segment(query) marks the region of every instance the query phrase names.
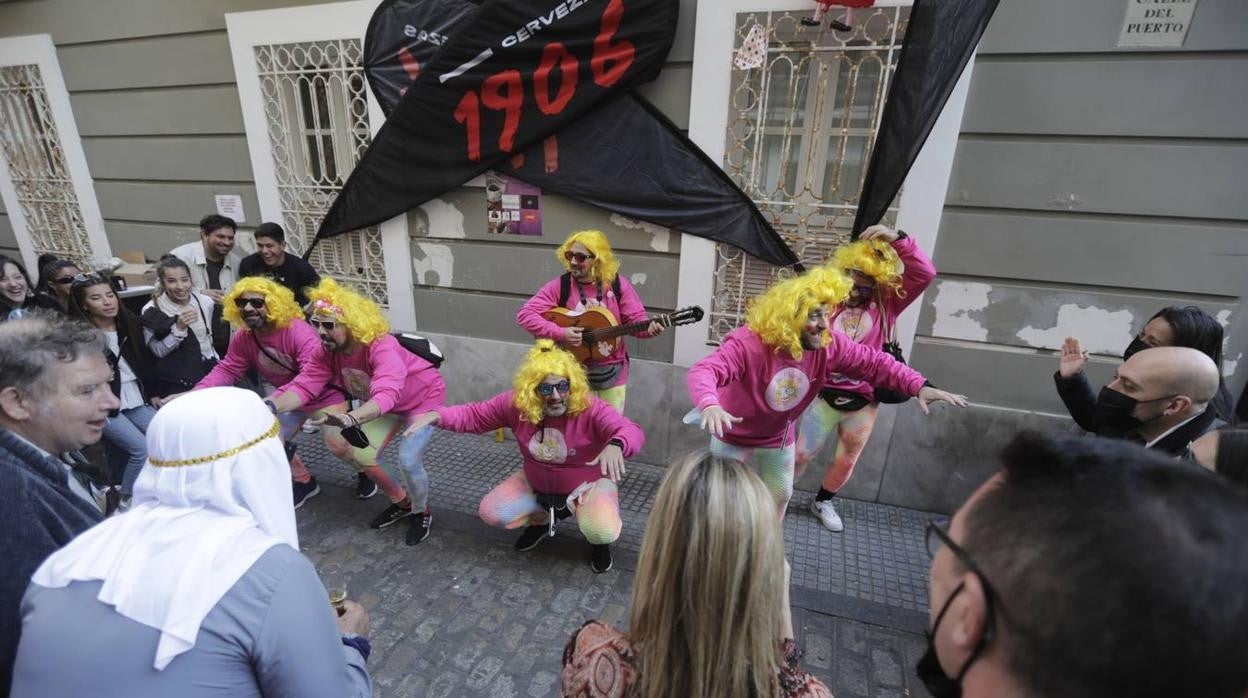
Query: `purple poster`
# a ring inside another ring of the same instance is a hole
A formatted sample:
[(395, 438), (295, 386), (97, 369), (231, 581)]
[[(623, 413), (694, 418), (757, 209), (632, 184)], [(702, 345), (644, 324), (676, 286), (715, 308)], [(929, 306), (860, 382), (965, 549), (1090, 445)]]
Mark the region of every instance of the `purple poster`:
[(542, 235), (541, 214), (541, 188), (495, 172), (488, 172), (486, 176), (487, 232), (493, 234), (505, 234), (538, 236)]

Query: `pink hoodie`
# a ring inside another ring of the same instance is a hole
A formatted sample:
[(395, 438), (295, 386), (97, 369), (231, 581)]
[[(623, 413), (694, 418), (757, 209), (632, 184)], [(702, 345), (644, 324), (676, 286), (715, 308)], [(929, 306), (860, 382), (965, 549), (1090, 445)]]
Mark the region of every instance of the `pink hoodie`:
[[(248, 328), (239, 329), (232, 335), (226, 356), (196, 385), (195, 389), (234, 385), (250, 368), (255, 368), (263, 378), (277, 388), (288, 384), (302, 368), (311, 364), (323, 350), (318, 335), (305, 320), (296, 317), (288, 327), (275, 329), (263, 335), (258, 335)], [(345, 398), (337, 391), (328, 388), (300, 409), (309, 412), (343, 402)], [(262, 342), (267, 353), (260, 348)]]
[(507, 391), (486, 401), (438, 408), (439, 427), (450, 431), (482, 433), (505, 427), (511, 428), (521, 449), (525, 476), (538, 493), (567, 495), (584, 483), (596, 481), (602, 477), (600, 466), (587, 464), (599, 455), (613, 437), (621, 442), (623, 455), (629, 457), (635, 455), (644, 443), (644, 433), (637, 424), (623, 416), (607, 403), (595, 397), (591, 398), (590, 406), (576, 415), (544, 418), (537, 426), (524, 420), (513, 403), (515, 391)]
[(834, 374), (844, 373), (915, 396), (926, 382), (922, 375), (884, 353), (853, 342), (838, 332), (831, 333), (832, 341), (825, 350), (804, 352), (796, 361), (786, 352), (778, 352), (762, 342), (758, 335), (747, 327), (740, 327), (730, 332), (716, 351), (695, 363), (689, 370), (686, 379), (690, 396), (699, 410), (715, 404), (743, 420), (724, 433), (723, 442), (747, 448), (778, 448), (794, 442), (793, 424), (818, 395), (822, 385)]
[[(516, 316), (517, 323), (535, 337), (562, 341), (565, 329), (543, 318), (542, 314), (558, 306), (561, 284), (559, 276), (547, 283), (521, 307)], [(619, 324), (628, 324), (649, 320), (648, 315), (637, 292), (627, 278), (619, 276), (621, 298), (617, 299), (610, 283), (601, 288), (602, 297), (601, 302), (613, 315)], [(573, 281), (567, 303), (570, 311), (585, 310), (583, 299), (597, 299), (599, 291), (596, 284), (579, 284)], [(629, 372), (628, 357), (625, 341), (620, 341), (611, 357), (603, 362), (593, 362), (600, 365), (623, 364), (616, 385), (626, 384)], [(642, 338), (650, 337), (650, 333), (642, 332), (635, 336)]]
[[(923, 293), (936, 276), (936, 270), (932, 262), (911, 237), (895, 240), (893, 246), (905, 266), (900, 294), (883, 288), (882, 305), (874, 300), (865, 308), (851, 308), (842, 304), (833, 309), (830, 327), (860, 344), (877, 350), (882, 348), (887, 338), (887, 323), (895, 324), (901, 313)], [(838, 373), (833, 375), (825, 387), (831, 387), (873, 397), (873, 387), (871, 383)]]
[(369, 345), (357, 348), (352, 354), (321, 351), (316, 360), (304, 367), (295, 379), (275, 392), (275, 396), (292, 391), (307, 402), (327, 389), (330, 382), (346, 387), (356, 399), (375, 401), (383, 414), (392, 412), (409, 416), (432, 410), (445, 402), (445, 383), (437, 369), (430, 363), (403, 348), (393, 335), (383, 334)]

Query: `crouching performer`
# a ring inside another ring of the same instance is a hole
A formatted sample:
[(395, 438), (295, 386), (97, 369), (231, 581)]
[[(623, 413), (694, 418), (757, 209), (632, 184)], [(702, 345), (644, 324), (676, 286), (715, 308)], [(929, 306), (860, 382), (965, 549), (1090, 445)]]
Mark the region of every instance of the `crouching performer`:
[(485, 433), (507, 426), (514, 434), (523, 459), (523, 468), (492, 489), (479, 504), (479, 515), (488, 525), (511, 529), (526, 527), (514, 545), (519, 552), (534, 549), (552, 529), (549, 512), (553, 508), (556, 520), (573, 514), (591, 549), (590, 564), (595, 573), (607, 572), (613, 564), (609, 545), (618, 539), (622, 528), (617, 487), (625, 472), (625, 459), (635, 454), (645, 441), (641, 428), (606, 402), (591, 394), (584, 369), (570, 353), (557, 348), (551, 340), (539, 340), (515, 376), (512, 389), (485, 401), (437, 409), (415, 418), (407, 433), (414, 433), (430, 424), (455, 432)]

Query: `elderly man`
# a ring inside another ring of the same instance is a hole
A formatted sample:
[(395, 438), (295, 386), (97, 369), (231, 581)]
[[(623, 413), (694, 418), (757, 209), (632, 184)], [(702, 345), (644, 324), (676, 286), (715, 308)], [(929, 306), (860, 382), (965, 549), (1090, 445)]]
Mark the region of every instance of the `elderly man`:
[(1090, 698), (1096, 696), (1240, 698), (1248, 693), (1248, 664), (1242, 657), (1248, 642), (1248, 587), (1243, 582), (1248, 559), (1248, 489), (1230, 486), (1202, 468), (1177, 466), (1162, 456), (1119, 441), (1026, 433), (1003, 452), (1004, 469), (981, 486), (955, 514), (948, 526), (932, 523), (927, 531), (931, 561), (929, 649), (916, 668), (932, 696)]
[(1208, 431), (1223, 425), (1209, 405), (1219, 390), (1218, 370), (1212, 359), (1200, 351), (1184, 347), (1156, 347), (1138, 351), (1118, 368), (1114, 380), (1102, 389), (1096, 403), (1095, 424), (1099, 435), (1121, 437), (1137, 441), (1146, 447), (1178, 457), (1185, 456), (1192, 441)]
[(311, 562), (299, 552), (295, 515), (284, 486), (289, 475), (276, 421), (255, 393), (236, 388), (211, 388), (174, 400), (159, 411), (148, 432), (149, 463), (136, 483), (132, 509), (99, 525), (47, 559), (34, 574), (22, 603), (22, 637), (13, 674), (13, 696), (183, 697), (194, 698), (249, 696), (368, 696), (372, 692), (365, 664), (369, 651), (367, 614), (359, 604), (343, 600), (336, 614)]
[(111, 368), (105, 358), (105, 340), (101, 332), (59, 316), (25, 317), (0, 324), (0, 550), (4, 551), (0, 577), (0, 695), (7, 693), (19, 628), (18, 605), (31, 574), (46, 557), (103, 518), (88, 490), (62, 459), (63, 455), (100, 440), (110, 412), (121, 405), (110, 389)]

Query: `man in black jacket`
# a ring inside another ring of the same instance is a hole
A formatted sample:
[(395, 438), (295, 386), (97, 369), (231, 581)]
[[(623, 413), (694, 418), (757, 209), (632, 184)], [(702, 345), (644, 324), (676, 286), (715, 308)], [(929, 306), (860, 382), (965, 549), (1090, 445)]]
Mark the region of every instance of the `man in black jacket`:
[(20, 628), (19, 604), (32, 574), (45, 558), (103, 518), (86, 485), (64, 460), (66, 454), (100, 440), (110, 411), (120, 407), (108, 384), (112, 371), (104, 356), (105, 340), (99, 331), (63, 317), (36, 316), (0, 323), (0, 550), (5, 551), (0, 566), (0, 696), (7, 696)]
[[(1209, 404), (1220, 388), (1218, 370), (1212, 359), (1200, 351), (1184, 347), (1167, 346), (1145, 349), (1133, 354), (1116, 371), (1115, 379), (1102, 389), (1090, 409), (1071, 412), (1082, 427), (1099, 435), (1133, 440), (1145, 446), (1178, 457), (1186, 456), (1191, 442), (1206, 432), (1224, 425)], [(1068, 405), (1080, 402), (1079, 393), (1090, 390), (1086, 384), (1064, 379), (1059, 372), (1055, 377), (1058, 392)]]

